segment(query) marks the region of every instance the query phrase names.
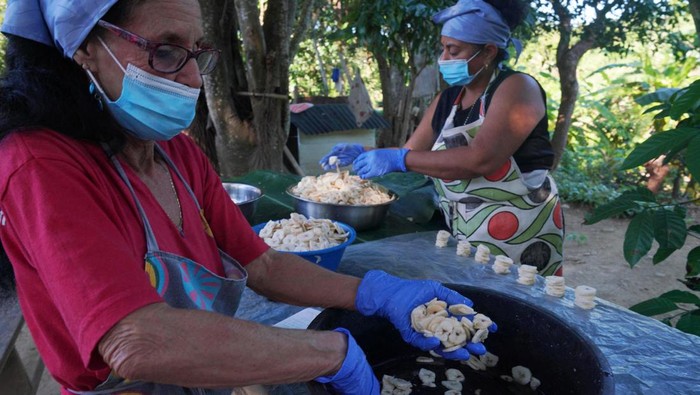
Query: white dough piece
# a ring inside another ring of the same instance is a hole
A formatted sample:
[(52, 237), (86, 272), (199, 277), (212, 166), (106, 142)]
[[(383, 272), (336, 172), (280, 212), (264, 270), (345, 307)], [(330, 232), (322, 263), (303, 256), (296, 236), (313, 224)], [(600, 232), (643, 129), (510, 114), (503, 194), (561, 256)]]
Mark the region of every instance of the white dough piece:
[(466, 240), (459, 240), (457, 246), (456, 250), (456, 254), (460, 256), (469, 257), (471, 254), (471, 244)]
[(522, 385), (526, 385), (530, 383), (532, 376), (532, 374), (529, 368), (519, 365), (512, 368), (511, 370), (513, 381), (517, 383)]
[(560, 297), (564, 297), (566, 288), (564, 277), (558, 276), (546, 276), (545, 279), (545, 293), (551, 296)]
[(447, 246), (449, 239), (451, 235), (450, 233), (444, 230), (441, 230), (437, 232), (435, 245), (440, 248), (443, 248)]
[(486, 245), (480, 244), (476, 247), (476, 252), (474, 258), (476, 262), (484, 264), (488, 263), (490, 258), (490, 250)]

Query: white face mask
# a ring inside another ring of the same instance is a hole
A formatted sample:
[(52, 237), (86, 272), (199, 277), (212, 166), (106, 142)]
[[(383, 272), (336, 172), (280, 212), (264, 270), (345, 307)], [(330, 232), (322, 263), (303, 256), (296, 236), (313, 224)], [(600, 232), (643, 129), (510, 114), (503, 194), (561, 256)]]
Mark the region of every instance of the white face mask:
[(149, 73), (131, 64), (125, 70), (102, 39), (98, 37), (103, 46), (124, 73), (121, 96), (115, 101), (111, 101), (90, 71), (87, 71), (94, 87), (99, 91), (103, 104), (108, 108), (115, 120), (131, 134), (136, 137), (143, 140), (169, 140), (191, 125), (195, 115), (196, 105), (200, 92), (200, 88), (191, 88), (185, 85)]

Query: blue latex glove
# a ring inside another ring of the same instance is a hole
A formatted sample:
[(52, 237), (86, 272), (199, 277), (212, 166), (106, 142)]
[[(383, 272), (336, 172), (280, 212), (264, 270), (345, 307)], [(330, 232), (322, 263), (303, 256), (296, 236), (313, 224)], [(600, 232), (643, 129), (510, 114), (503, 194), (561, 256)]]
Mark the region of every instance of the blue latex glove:
[(336, 328), (334, 331), (340, 332), (346, 334), (348, 339), (348, 346), (346, 356), (340, 369), (334, 376), (322, 376), (315, 379), (317, 382), (330, 384), (337, 393), (344, 394), (371, 395), (380, 395), (380, 387), (379, 383), (366, 359), (365, 355), (352, 336), (346, 328)]
[(390, 149), (377, 149), (364, 152), (355, 159), (353, 163), (353, 169), (357, 175), (364, 179), (376, 177), (384, 175), (388, 173), (400, 171), (406, 173), (405, 157), (409, 150), (405, 148), (396, 149), (391, 147)]
[[(366, 273), (360, 284), (355, 301), (356, 308), (363, 315), (378, 315), (388, 319), (399, 331), (404, 341), (424, 351), (432, 350), (441, 347), (440, 340), (434, 337), (426, 337), (422, 334), (417, 332), (411, 327), (410, 316), (412, 309), (435, 298), (445, 301), (448, 305), (459, 304), (474, 305), (471, 301), (457, 292), (447, 288), (435, 281), (429, 280), (407, 280), (396, 277), (379, 270), (373, 270)], [(482, 344), (468, 343), (464, 348), (443, 354), (446, 358), (465, 360), (469, 358), (469, 353), (480, 355), (487, 352)], [(497, 326), (493, 324), (489, 329), (492, 333), (497, 330)]]
[(336, 165), (331, 165), (328, 163), (330, 156), (336, 156), (338, 161), (337, 165), (341, 167), (350, 165), (357, 157), (365, 151), (363, 145), (357, 144), (339, 143), (334, 146), (329, 153), (322, 158), (319, 162), (325, 171), (335, 169)]

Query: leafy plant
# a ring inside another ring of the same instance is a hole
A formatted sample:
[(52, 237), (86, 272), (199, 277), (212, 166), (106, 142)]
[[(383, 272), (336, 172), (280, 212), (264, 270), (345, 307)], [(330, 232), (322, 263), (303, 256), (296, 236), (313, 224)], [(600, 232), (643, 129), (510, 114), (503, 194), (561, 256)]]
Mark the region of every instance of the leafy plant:
[[(700, 224), (688, 224), (686, 205), (700, 201), (694, 197), (685, 201), (660, 201), (646, 188), (641, 187), (623, 193), (612, 201), (595, 209), (586, 219), (586, 225), (627, 212), (636, 213), (627, 228), (623, 249), (625, 258), (631, 268), (651, 250), (653, 241), (659, 242), (653, 257), (653, 264), (660, 263), (685, 244), (688, 236), (700, 238)], [(677, 123), (675, 128), (656, 133), (636, 147), (623, 162), (622, 169), (632, 169), (662, 155), (666, 155), (665, 163), (681, 157), (693, 180), (700, 176), (700, 78), (684, 88), (672, 91), (666, 90), (639, 98), (636, 102), (644, 104), (655, 104), (646, 112), (656, 112), (655, 119), (669, 118)], [(672, 291), (633, 306), (629, 309), (648, 316), (664, 315), (662, 321), (683, 331), (700, 336), (700, 299), (693, 291), (700, 291), (700, 247), (695, 247), (688, 253), (685, 278), (681, 280), (691, 291)]]

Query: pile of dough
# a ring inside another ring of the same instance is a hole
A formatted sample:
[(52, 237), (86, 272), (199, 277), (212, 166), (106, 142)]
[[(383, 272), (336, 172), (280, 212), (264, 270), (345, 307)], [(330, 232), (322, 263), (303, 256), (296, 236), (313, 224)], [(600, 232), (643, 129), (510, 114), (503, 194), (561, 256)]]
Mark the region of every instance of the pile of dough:
[(535, 281), (535, 277), (538, 271), (536, 266), (528, 265), (522, 265), (518, 266), (518, 273), (519, 277), (516, 281), (521, 284), (526, 285), (534, 285), (536, 280)]
[(435, 246), (442, 248), (446, 247), (448, 243), (450, 237), (450, 233), (444, 230), (439, 230), (436, 237)]
[(594, 300), (596, 293), (596, 289), (589, 286), (581, 285), (575, 288), (575, 297), (574, 304), (579, 307), (583, 309), (593, 309), (597, 305)]
[(505, 255), (497, 255), (495, 258), (494, 263), (492, 267), (493, 271), (498, 274), (510, 274), (510, 268), (513, 264), (513, 260)]
[(284, 219), (276, 221), (268, 221), (266, 225), (260, 230), (259, 235), (269, 246), (279, 251), (295, 252), (314, 251), (332, 247), (340, 244), (346, 241), (349, 235), (345, 230), (331, 220), (325, 219), (307, 219), (304, 215), (296, 213), (291, 213), (290, 219)]
[(471, 254), (471, 244), (466, 240), (459, 240), (457, 244), (456, 253), (456, 254), (460, 256), (469, 257)]
[(394, 198), (370, 181), (361, 179), (358, 175), (350, 175), (348, 171), (341, 172), (330, 172), (317, 176), (307, 176), (302, 178), (298, 184), (290, 190), (293, 194), (304, 199), (322, 203), (326, 203), (342, 205), (376, 205), (389, 202)]
[[(412, 328), (425, 336), (438, 338), (441, 342), (444, 352), (453, 351), (465, 346), (467, 342), (482, 343), (488, 336), (488, 327), (492, 324), (492, 320), (483, 314), (478, 314), (469, 306), (462, 304), (452, 305), (448, 307), (445, 301), (434, 299), (414, 308), (411, 313), (411, 320)], [(467, 316), (474, 315), (471, 321)]]
[(474, 258), (476, 262), (486, 264), (489, 262), (490, 254), (490, 250), (486, 245), (480, 244), (477, 247), (476, 252)]
[(545, 279), (545, 293), (551, 296), (559, 297), (563, 297), (565, 293), (566, 286), (565, 285), (565, 281), (564, 277), (558, 276), (546, 276)]
[(382, 378), (382, 384), (381, 395), (409, 395), (412, 391), (412, 386), (411, 382), (400, 378), (388, 375), (384, 375)]

